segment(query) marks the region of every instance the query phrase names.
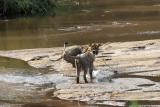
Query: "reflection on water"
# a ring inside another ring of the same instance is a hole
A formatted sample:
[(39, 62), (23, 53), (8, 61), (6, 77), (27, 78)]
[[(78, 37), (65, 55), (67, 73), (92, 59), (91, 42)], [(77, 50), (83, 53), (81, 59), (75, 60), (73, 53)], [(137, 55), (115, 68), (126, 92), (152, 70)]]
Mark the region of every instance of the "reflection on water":
[(3, 68), (21, 68), (23, 69), (28, 68), (26, 69), (32, 68), (24, 61), (15, 59), (4, 57), (0, 57), (0, 67)]
[[(7, 73), (14, 75), (14, 74), (17, 75), (30, 75), (42, 73), (44, 71), (41, 71), (30, 66), (26, 62), (21, 60), (15, 59), (4, 57), (0, 57), (0, 74), (7, 74), (5, 73), (9, 74)], [(1, 79), (5, 76), (2, 75), (0, 75), (0, 79)]]
[(54, 17), (47, 17), (25, 18), (21, 18), (9, 20), (0, 20), (0, 49), (6, 50), (11, 49), (34, 48), (51, 47), (58, 46), (62, 46), (64, 41), (68, 41), (72, 44), (85, 44), (90, 42), (127, 41), (141, 40), (150, 39), (155, 39), (160, 38), (159, 33), (160, 35), (160, 23), (159, 19), (160, 15), (160, 1), (156, 0), (117, 0), (83, 0), (79, 2), (79, 7), (74, 12), (70, 12), (67, 14), (62, 15), (58, 15)]

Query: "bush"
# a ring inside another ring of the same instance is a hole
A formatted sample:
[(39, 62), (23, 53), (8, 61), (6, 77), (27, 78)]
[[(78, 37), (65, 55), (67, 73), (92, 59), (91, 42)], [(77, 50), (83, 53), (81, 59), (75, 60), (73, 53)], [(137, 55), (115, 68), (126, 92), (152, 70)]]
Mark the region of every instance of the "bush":
[(28, 15), (46, 15), (48, 14), (53, 15), (55, 13), (54, 10), (55, 6), (55, 2), (52, 0), (53, 1), (49, 0), (0, 0), (0, 16), (6, 17), (7, 15), (7, 17), (10, 16), (20, 16), (25, 15), (23, 16)]

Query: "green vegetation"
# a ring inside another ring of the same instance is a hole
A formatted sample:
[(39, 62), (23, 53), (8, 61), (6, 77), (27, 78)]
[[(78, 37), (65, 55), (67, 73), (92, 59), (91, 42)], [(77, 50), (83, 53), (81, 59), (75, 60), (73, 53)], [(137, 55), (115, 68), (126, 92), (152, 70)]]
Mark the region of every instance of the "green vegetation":
[(55, 0), (0, 0), (0, 17), (10, 17), (25, 16), (40, 15), (54, 15), (55, 13)]
[(77, 9), (78, 11), (80, 7), (78, 3), (78, 2), (75, 1), (77, 0), (57, 0), (56, 3), (56, 10), (55, 8), (56, 14), (61, 15), (67, 14), (75, 12), (77, 12)]
[(140, 107), (137, 101), (131, 101), (129, 107)]
[(73, 12), (72, 13), (80, 8), (79, 2), (78, 2), (75, 0), (0, 0), (0, 18), (4, 18), (24, 16), (42, 16), (49, 15), (62, 14), (67, 14), (71, 12)]

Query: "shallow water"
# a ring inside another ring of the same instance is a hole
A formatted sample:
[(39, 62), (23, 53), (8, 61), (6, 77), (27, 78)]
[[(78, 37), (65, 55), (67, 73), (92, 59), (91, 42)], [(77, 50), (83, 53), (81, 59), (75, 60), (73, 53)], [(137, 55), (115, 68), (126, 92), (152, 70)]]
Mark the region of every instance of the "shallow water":
[(33, 67), (29, 67), (29, 65), (24, 61), (16, 59), (14, 59), (6, 57), (0, 57), (0, 68), (20, 68), (25, 69), (25, 68), (30, 69)]
[(70, 83), (68, 77), (64, 77), (62, 74), (46, 73), (46, 70), (44, 71), (30, 67), (26, 62), (20, 60), (9, 58), (4, 57), (0, 57), (0, 85), (1, 89), (0, 94), (0, 106), (7, 107), (76, 107), (102, 107), (104, 106), (90, 105), (81, 102), (67, 101), (60, 100), (56, 98), (53, 97), (53, 93), (56, 89), (56, 84), (62, 84), (66, 82)]
[(40, 74), (45, 72), (43, 70), (39, 70), (32, 67), (28, 65), (29, 64), (24, 61), (16, 59), (4, 57), (0, 57), (0, 74), (6, 74), (10, 73), (8, 74), (23, 75)]
[(103, 42), (130, 41), (151, 39), (155, 39), (160, 38), (160, 18), (159, 20), (160, 14), (160, 1), (155, 0), (149, 1), (151, 0), (112, 0), (108, 1), (104, 0), (81, 0), (78, 7), (74, 9), (66, 9), (66, 13), (62, 14), (58, 11), (57, 15), (54, 17), (50, 16), (46, 17), (22, 18), (13, 19), (7, 20), (0, 20), (0, 49), (6, 50), (11, 49), (35, 48), (49, 47), (62, 46), (64, 41), (69, 41), (70, 45), (77, 44), (85, 44), (91, 42)]

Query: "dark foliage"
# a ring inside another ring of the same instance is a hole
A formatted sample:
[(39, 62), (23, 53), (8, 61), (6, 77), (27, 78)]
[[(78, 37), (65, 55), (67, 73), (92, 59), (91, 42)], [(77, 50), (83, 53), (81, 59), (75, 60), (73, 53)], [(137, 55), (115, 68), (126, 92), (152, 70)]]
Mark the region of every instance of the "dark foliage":
[(4, 17), (17, 16), (25, 16), (32, 15), (30, 16), (35, 15), (48, 15), (46, 14), (52, 15), (54, 14), (55, 2), (50, 0), (0, 0), (0, 17)]

